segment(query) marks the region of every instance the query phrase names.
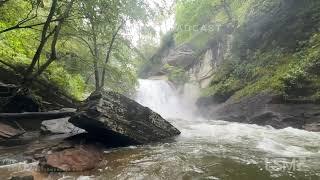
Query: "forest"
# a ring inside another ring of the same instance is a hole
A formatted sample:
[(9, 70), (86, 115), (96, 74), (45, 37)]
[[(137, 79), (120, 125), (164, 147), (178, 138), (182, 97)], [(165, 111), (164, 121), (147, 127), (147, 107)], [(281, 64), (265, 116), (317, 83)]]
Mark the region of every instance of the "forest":
[(81, 99), (86, 91), (91, 91), (94, 89), (100, 89), (107, 82), (109, 89), (122, 92), (128, 92), (136, 83), (135, 67), (137, 66), (139, 56), (134, 52), (135, 48), (125, 36), (125, 30), (127, 25), (131, 23), (140, 23), (148, 19), (151, 13), (143, 2), (137, 1), (117, 2), (119, 1), (93, 1), (89, 2), (83, 1), (34, 1), (1, 1), (1, 68), (17, 73), (21, 79), (20, 83), (25, 85), (32, 84), (33, 79), (40, 79), (44, 81), (48, 81), (69, 95), (77, 99)]

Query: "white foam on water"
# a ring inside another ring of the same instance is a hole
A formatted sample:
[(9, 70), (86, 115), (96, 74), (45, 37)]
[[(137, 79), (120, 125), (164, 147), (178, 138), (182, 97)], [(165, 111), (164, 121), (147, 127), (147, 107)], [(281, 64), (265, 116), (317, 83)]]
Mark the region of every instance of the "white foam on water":
[[(186, 102), (183, 97), (187, 96), (189, 92), (184, 92), (184, 95), (179, 95), (176, 89), (171, 86), (166, 80), (139, 80), (140, 85), (137, 92), (136, 100), (143, 105), (148, 107), (157, 112), (165, 118), (169, 119), (182, 133), (178, 139), (182, 140), (197, 141), (220, 144), (232, 144), (242, 146), (247, 146), (258, 151), (269, 153), (270, 155), (281, 156), (299, 157), (300, 156), (315, 156), (320, 157), (319, 149), (320, 133), (311, 132), (290, 128), (280, 130), (267, 126), (264, 127), (255, 125), (204, 119), (196, 116), (195, 113), (195, 105), (188, 100)], [(309, 149), (305, 147), (311, 147)]]

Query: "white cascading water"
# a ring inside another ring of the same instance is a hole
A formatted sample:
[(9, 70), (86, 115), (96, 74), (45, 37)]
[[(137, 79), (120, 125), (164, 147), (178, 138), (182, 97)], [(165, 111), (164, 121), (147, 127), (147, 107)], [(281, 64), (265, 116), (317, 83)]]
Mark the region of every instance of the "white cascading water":
[(139, 88), (138, 88), (135, 100), (139, 103), (149, 108), (163, 116), (164, 118), (173, 119), (187, 119), (194, 118), (194, 113), (195, 109), (193, 104), (192, 104), (186, 99), (182, 99), (178, 93), (167, 81), (163, 80), (139, 80)]

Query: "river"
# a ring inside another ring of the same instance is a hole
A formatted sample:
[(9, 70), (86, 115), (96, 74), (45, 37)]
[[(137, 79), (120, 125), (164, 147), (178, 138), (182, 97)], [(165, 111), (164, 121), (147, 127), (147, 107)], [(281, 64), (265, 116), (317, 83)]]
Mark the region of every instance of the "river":
[[(178, 128), (183, 133), (173, 140), (165, 142), (141, 146), (135, 146), (106, 150), (104, 164), (99, 170), (83, 173), (64, 173), (57, 176), (49, 176), (53, 179), (81, 179), (150, 180), (164, 179), (169, 180), (196, 180), (200, 179), (215, 180), (266, 180), (270, 179), (285, 180), (293, 179), (302, 180), (320, 180), (320, 133), (311, 132), (290, 128), (278, 130), (271, 127), (263, 127), (255, 125), (242, 124), (202, 118), (195, 113), (195, 108), (191, 101), (182, 98), (170, 84), (163, 80), (140, 80), (140, 86), (137, 93), (136, 100), (140, 103), (149, 107), (160, 114)], [(8, 171), (8, 167), (0, 167), (0, 178)], [(11, 172), (15, 165), (11, 165)]]

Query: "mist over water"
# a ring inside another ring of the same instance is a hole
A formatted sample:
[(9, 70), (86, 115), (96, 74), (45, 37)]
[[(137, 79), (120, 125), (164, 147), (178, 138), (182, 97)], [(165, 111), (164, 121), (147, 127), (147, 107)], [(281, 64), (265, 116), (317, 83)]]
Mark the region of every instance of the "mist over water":
[(135, 100), (139, 103), (147, 107), (158, 113), (163, 117), (167, 119), (188, 119), (195, 118), (195, 106), (188, 101), (188, 99), (182, 99), (178, 92), (165, 80), (139, 80), (139, 88), (138, 88)]

